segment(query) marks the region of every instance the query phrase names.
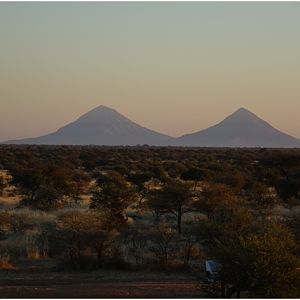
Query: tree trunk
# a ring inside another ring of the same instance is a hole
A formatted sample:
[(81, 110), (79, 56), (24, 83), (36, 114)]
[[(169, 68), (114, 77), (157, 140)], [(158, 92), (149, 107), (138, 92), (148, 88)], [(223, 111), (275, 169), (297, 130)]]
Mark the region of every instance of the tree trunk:
[(195, 179), (194, 190), (195, 192), (196, 190), (197, 185), (198, 181), (198, 178), (196, 181)]
[(103, 268), (102, 252), (102, 249), (100, 250), (98, 250), (98, 268)]
[(181, 234), (181, 226), (182, 212), (181, 207), (182, 206), (178, 207), (178, 233)]

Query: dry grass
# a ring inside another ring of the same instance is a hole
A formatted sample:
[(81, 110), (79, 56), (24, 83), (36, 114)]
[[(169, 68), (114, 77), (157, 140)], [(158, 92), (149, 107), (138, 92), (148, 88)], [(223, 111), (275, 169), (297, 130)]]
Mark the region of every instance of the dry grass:
[(16, 209), (14, 208), (19, 205), (19, 201), (21, 200), (21, 196), (17, 195), (13, 197), (7, 197), (7, 193), (8, 194), (6, 189), (4, 189), (4, 192), (2, 196), (0, 196), (0, 210), (5, 211), (12, 210)]
[(292, 217), (300, 213), (300, 207), (299, 205), (297, 206), (292, 207), (292, 209), (284, 208), (283, 206), (279, 206), (275, 207), (273, 211), (274, 211), (275, 215), (277, 215), (283, 217)]
[(17, 269), (15, 267), (11, 265), (10, 260), (10, 256), (8, 255), (4, 256), (0, 255), (0, 270), (13, 270)]
[(26, 250), (26, 254), (28, 259), (37, 260), (39, 260), (41, 257), (41, 255), (40, 255), (38, 247), (34, 246), (30, 246), (32, 247), (27, 247)]
[[(28, 230), (23, 234), (9, 234), (8, 238), (0, 242), (0, 270), (0, 278), (5, 279), (96, 279), (104, 278), (110, 279), (153, 279), (157, 280), (161, 279), (165, 280), (170, 279), (195, 279), (193, 274), (182, 271), (182, 258), (185, 253), (183, 248), (178, 250), (178, 256), (174, 263), (173, 269), (168, 272), (155, 271), (159, 269), (147, 266), (147, 262), (154, 261), (154, 265), (158, 265), (153, 254), (146, 248), (142, 262), (146, 261), (145, 267), (142, 271), (119, 270), (111, 270), (103, 269), (86, 272), (66, 271), (68, 272), (55, 272), (53, 271), (58, 262), (57, 258), (48, 258), (42, 254), (36, 243), (36, 237), (39, 233), (40, 226), (44, 223), (54, 223), (59, 215), (66, 212), (76, 210), (81, 212), (88, 211), (90, 203), (90, 195), (81, 196), (83, 199), (78, 203), (68, 202), (64, 204), (63, 208), (55, 211), (47, 211), (35, 210), (27, 207), (16, 209), (22, 196), (12, 194), (16, 191), (14, 187), (6, 187), (3, 195), (0, 199), (0, 211), (7, 211), (11, 215), (24, 216), (36, 226), (32, 230)], [(195, 245), (191, 250), (190, 271), (195, 270), (205, 277), (205, 267), (201, 252), (199, 245)], [(150, 228), (158, 224), (153, 216), (149, 211), (142, 214), (140, 218), (128, 218), (129, 225), (141, 226)], [(199, 213), (188, 213), (183, 215), (182, 222), (183, 229), (193, 227), (197, 222), (199, 218)], [(290, 216), (300, 212), (300, 206), (291, 210), (278, 207), (273, 211), (278, 215), (285, 216)], [(168, 219), (168, 225), (175, 228), (177, 227), (176, 219), (172, 214), (167, 214), (163, 217)], [(126, 211), (128, 215), (135, 216), (137, 212), (132, 208), (128, 208)], [(135, 264), (134, 259), (127, 254), (127, 261), (131, 262), (134, 267)], [(28, 263), (30, 267), (23, 267)], [(14, 265), (18, 266), (18, 269), (13, 266)]]

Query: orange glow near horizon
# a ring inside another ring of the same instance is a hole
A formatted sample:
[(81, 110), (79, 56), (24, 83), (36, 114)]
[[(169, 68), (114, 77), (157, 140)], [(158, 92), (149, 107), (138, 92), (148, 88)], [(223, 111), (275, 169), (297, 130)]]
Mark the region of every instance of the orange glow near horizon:
[(300, 74), (299, 3), (293, 2), (140, 2), (84, 2), (80, 3), (48, 2), (0, 2), (1, 61), (0, 78), (0, 96), (1, 100), (0, 119), (0, 141), (33, 137), (50, 133), (67, 124), (99, 105), (105, 105), (116, 110), (141, 126), (176, 137), (205, 129), (221, 121), (240, 107), (245, 107), (281, 131), (300, 139), (300, 120), (298, 116), (300, 109), (300, 91), (299, 82)]

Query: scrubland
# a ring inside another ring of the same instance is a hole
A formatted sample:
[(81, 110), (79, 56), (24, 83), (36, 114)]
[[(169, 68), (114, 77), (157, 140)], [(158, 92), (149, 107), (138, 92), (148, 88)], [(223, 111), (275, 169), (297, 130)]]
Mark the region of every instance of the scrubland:
[[(294, 149), (176, 148), (140, 146), (136, 147), (56, 146), (12, 146), (0, 146), (0, 270), (1, 292), (8, 297), (90, 297), (181, 297), (216, 298), (229, 296), (291, 298), (300, 296), (300, 250), (299, 245), (300, 205), (300, 150)], [(222, 266), (216, 279), (208, 281), (205, 266), (206, 259), (218, 260)]]

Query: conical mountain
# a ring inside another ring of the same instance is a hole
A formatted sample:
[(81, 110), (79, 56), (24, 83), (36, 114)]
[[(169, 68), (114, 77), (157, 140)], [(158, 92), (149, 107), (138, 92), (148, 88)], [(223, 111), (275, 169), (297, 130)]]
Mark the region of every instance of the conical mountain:
[(133, 122), (113, 109), (101, 105), (80, 117), (75, 121), (61, 128), (55, 132), (50, 134), (35, 138), (31, 138), (20, 140), (13, 140), (4, 142), (2, 143), (19, 144), (49, 144), (58, 145), (62, 144), (69, 145), (87, 145), (91, 144), (98, 145), (128, 145), (147, 144), (151, 145), (155, 142), (161, 141), (172, 138), (171, 137), (148, 129)]
[(184, 135), (178, 138), (173, 139), (164, 142), (164, 145), (183, 146), (196, 146), (229, 147), (267, 147), (274, 148), (285, 147), (289, 148), (296, 147), (300, 147), (300, 140), (277, 130), (268, 123), (261, 119), (245, 108), (240, 108), (232, 114), (219, 123), (213, 126), (198, 132)]

